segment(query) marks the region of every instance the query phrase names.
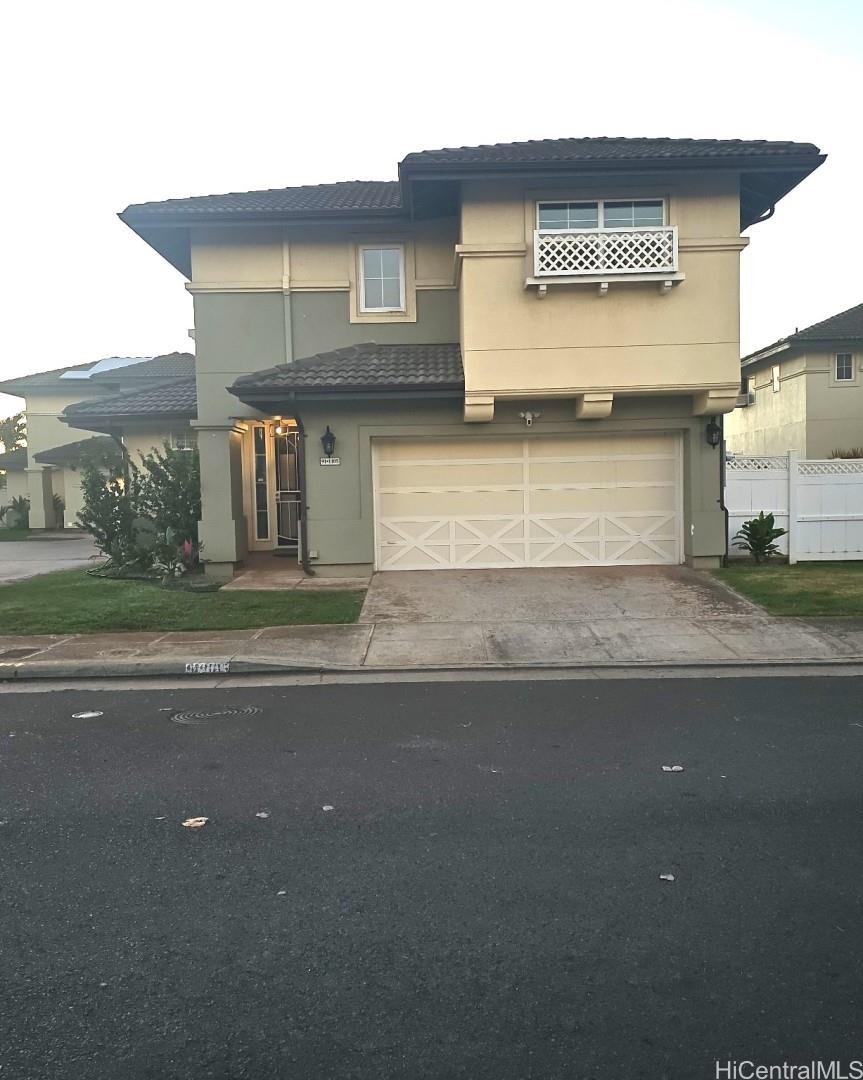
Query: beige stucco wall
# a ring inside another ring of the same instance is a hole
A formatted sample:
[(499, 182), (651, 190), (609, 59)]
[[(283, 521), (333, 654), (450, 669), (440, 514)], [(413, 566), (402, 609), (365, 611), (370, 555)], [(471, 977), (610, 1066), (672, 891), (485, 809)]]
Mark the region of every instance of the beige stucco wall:
[[(828, 458), (833, 450), (863, 447), (863, 347), (856, 348), (843, 346), (831, 350), (807, 351), (805, 356), (806, 372), (806, 451), (809, 458)], [(855, 378), (850, 382), (836, 382), (835, 377), (835, 357), (837, 352), (852, 352)]]
[[(677, 180), (672, 184), (633, 176), (623, 188), (596, 180), (539, 188), (515, 181), (463, 183), (462, 231), (461, 322), (467, 393), (499, 397), (540, 395), (550, 390), (567, 397), (583, 391), (611, 390), (616, 393), (695, 393), (706, 390), (733, 392), (739, 379), (739, 210), (736, 178)], [(680, 266), (687, 279), (663, 296), (656, 283), (611, 283), (608, 293), (602, 297), (595, 284), (550, 284), (544, 300), (524, 282), (533, 275), (533, 237), (537, 199), (664, 197), (668, 203), (668, 224), (679, 226)]]
[(725, 420), (725, 434), (728, 450), (735, 453), (758, 455), (778, 455), (795, 448), (803, 457), (808, 455), (806, 424), (807, 396), (807, 382), (804, 359), (800, 357), (783, 358), (778, 354), (774, 364), (780, 368), (780, 391), (773, 392), (772, 363), (750, 375), (756, 397), (755, 404), (735, 409)]
[[(833, 450), (863, 447), (863, 348), (837, 347), (830, 349), (810, 350), (804, 353), (797, 350), (779, 353), (753, 375), (756, 398), (754, 405), (736, 409), (726, 420), (726, 436), (729, 449), (734, 452), (761, 455), (782, 454), (793, 448), (809, 459), (828, 458)], [(852, 352), (854, 359), (854, 379), (850, 382), (836, 382), (835, 377), (835, 352)], [(775, 364), (780, 370), (780, 391), (775, 393), (772, 388), (772, 368)]]

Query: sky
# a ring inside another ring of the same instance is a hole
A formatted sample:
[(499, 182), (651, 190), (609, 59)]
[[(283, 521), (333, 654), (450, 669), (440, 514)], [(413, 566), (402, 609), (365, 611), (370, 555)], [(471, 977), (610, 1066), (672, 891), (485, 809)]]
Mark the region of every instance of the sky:
[[(219, 0), (149, 0), (147, 5), (69, 1), (7, 5), (0, 36), (0, 91), (4, 103), (0, 283), (2, 299), (0, 378), (118, 355), (147, 355), (191, 348), (192, 307), (182, 276), (116, 218), (128, 203), (191, 195), (353, 179), (395, 179), (397, 161), (413, 150), (525, 139), (601, 135), (787, 139), (817, 143), (830, 157), (820, 169), (780, 203), (773, 219), (750, 229), (751, 245), (742, 255), (741, 337), (744, 353), (863, 300), (863, 214), (854, 211), (863, 175), (860, 105), (863, 100), (863, 5), (857, 0), (687, 0), (545, 1), (542, 5), (467, 0), (377, 5), (250, 0), (239, 6)], [(0, 417), (20, 406), (19, 400), (0, 395)]]

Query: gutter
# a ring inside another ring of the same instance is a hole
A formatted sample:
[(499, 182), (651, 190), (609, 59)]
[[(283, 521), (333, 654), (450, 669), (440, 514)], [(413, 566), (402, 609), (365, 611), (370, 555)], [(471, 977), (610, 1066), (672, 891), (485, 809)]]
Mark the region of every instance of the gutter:
[(309, 576), (315, 576), (315, 571), (310, 564), (308, 550), (307, 512), (308, 508), (306, 502), (307, 493), (306, 472), (306, 441), (307, 437), (302, 418), (295, 413), (294, 414), (300, 436), (299, 446), (300, 450), (298, 457), (298, 478), (301, 495), (299, 506), (300, 545), (300, 564), (305, 574)]

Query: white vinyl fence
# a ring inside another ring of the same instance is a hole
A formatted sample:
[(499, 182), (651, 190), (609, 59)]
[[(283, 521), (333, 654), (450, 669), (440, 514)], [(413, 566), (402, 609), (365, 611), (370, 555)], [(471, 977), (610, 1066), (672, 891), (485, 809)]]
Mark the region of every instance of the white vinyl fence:
[(863, 460), (844, 459), (826, 460), (801, 460), (795, 450), (786, 455), (769, 457), (729, 455), (726, 464), (725, 502), (729, 513), (729, 557), (739, 557), (747, 554), (732, 546), (732, 541), (742, 524), (762, 511), (774, 514), (777, 527), (786, 529), (788, 534), (777, 541), (781, 551), (788, 556), (790, 564), (803, 561), (863, 560)]

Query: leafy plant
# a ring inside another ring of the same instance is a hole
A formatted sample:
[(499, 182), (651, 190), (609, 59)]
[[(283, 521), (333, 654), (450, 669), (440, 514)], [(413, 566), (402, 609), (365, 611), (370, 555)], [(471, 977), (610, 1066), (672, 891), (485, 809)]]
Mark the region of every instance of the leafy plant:
[(11, 499), (6, 509), (6, 522), (9, 527), (27, 529), (29, 526), (30, 502), (28, 496), (17, 496)]
[(748, 551), (754, 558), (756, 563), (761, 563), (762, 559), (767, 561), (773, 555), (779, 553), (779, 548), (775, 541), (786, 534), (786, 529), (776, 528), (773, 513), (765, 514), (762, 510), (757, 517), (745, 522), (733, 538), (733, 546)]
[(23, 411), (0, 420), (0, 443), (6, 453), (26, 445), (26, 417)]
[(52, 499), (52, 503), (55, 525), (58, 528), (62, 528), (64, 524), (65, 503), (61, 496), (54, 492)]
[(863, 447), (853, 447), (848, 449), (834, 449), (829, 455), (831, 459), (859, 459), (863, 458)]
[(104, 459), (84, 461), (81, 467), (83, 507), (77, 522), (92, 535), (99, 550), (108, 556), (109, 562), (96, 572), (113, 576), (147, 576), (161, 578), (164, 583), (177, 578), (198, 567), (200, 547), (197, 530), (201, 509), (199, 461), (197, 451), (179, 451), (166, 444), (163, 452), (156, 450), (142, 456), (140, 469), (126, 459), (119, 463)]

